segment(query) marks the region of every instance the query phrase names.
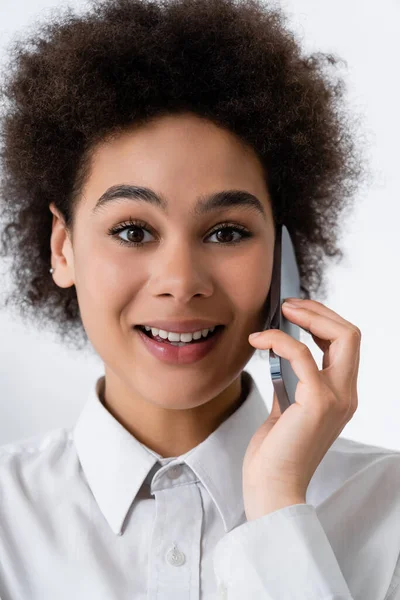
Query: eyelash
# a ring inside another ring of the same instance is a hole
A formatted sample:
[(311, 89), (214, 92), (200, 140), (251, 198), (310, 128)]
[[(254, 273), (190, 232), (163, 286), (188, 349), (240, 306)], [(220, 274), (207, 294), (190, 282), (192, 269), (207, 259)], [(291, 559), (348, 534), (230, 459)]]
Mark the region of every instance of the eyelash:
[[(246, 228), (238, 224), (226, 223), (221, 223), (212, 230), (209, 235), (210, 236), (219, 231), (229, 229), (238, 232), (243, 236), (241, 240), (230, 242), (221, 242), (216, 245), (226, 245), (231, 246), (239, 244), (245, 239), (254, 236)], [(149, 228), (146, 222), (138, 220), (134, 220), (130, 218), (129, 220), (109, 229), (108, 234), (112, 236), (117, 237), (120, 232), (130, 228), (136, 228), (143, 229), (149, 233), (152, 233)], [(121, 237), (116, 240), (121, 246), (133, 246), (138, 247), (142, 246), (147, 242), (134, 242), (123, 240)]]

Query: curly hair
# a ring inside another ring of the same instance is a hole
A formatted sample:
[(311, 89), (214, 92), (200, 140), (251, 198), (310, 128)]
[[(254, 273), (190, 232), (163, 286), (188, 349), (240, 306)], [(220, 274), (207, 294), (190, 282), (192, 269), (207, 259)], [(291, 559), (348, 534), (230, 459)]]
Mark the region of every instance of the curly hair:
[(0, 213), (5, 224), (1, 233), (1, 256), (11, 259), (10, 273), (14, 286), (2, 306), (15, 308), (28, 323), (54, 330), (62, 342), (75, 348), (88, 342), (81, 319), (75, 287), (59, 288), (50, 274), (52, 215), (48, 205), (53, 201), (72, 232), (75, 207), (90, 170), (90, 160), (95, 145), (133, 124), (142, 125), (159, 116), (190, 111), (232, 131), (255, 150), (264, 170), (275, 223), (284, 223), (291, 234), (299, 266), (303, 298), (319, 291), (325, 296), (324, 274), (327, 257), (344, 258), (338, 244), (340, 213), (349, 208), (366, 171), (361, 150), (363, 143), (357, 143), (358, 119), (342, 106), (346, 83), (333, 70), (343, 60), (329, 53), (303, 54), (300, 43), (286, 25), (287, 18), (278, 7), (267, 7), (264, 0), (137, 0), (92, 0), (90, 10), (79, 15), (64, 7), (51, 21), (35, 25), (34, 31), (12, 42), (0, 89), (3, 102), (0, 116), (2, 172), (0, 191)]

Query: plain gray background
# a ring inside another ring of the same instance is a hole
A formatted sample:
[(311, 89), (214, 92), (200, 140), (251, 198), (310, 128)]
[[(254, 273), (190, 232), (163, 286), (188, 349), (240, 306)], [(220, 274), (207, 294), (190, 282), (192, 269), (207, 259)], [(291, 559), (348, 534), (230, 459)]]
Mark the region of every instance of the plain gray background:
[[(343, 228), (342, 246), (347, 258), (339, 265), (333, 265), (328, 274), (330, 287), (326, 305), (361, 329), (363, 335), (359, 376), (359, 408), (340, 436), (399, 450), (400, 396), (398, 382), (400, 350), (399, 298), (400, 268), (399, 231), (400, 217), (399, 200), (400, 178), (398, 142), (400, 138), (399, 106), (400, 4), (395, 0), (351, 0), (322, 1), (318, 0), (291, 0), (279, 3), (289, 16), (291, 29), (301, 35), (304, 49), (338, 53), (347, 63), (347, 69), (342, 69), (348, 88), (348, 106), (363, 117), (362, 127), (369, 137), (368, 150), (373, 176), (371, 184), (359, 193), (354, 212)], [(97, 356), (68, 352), (54, 341), (50, 333), (28, 329), (9, 314), (0, 312), (0, 444), (24, 439), (58, 427), (72, 427), (96, 378), (103, 373), (103, 363)], [(0, 60), (4, 60), (7, 43), (37, 20), (50, 19), (52, 9), (62, 6), (76, 7), (78, 13), (87, 5), (81, 1), (59, 2), (55, 0), (0, 0)], [(270, 410), (273, 390), (267, 361), (253, 356), (246, 368), (254, 377)], [(321, 367), (322, 354), (309, 336), (305, 334), (301, 339), (308, 344)]]

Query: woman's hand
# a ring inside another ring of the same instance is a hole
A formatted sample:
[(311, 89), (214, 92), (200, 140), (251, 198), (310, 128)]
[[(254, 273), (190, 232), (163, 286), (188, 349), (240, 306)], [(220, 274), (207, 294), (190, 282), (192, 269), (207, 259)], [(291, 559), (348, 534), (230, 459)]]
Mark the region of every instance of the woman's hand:
[(289, 361), (299, 380), (296, 388), (295, 403), (289, 406), (282, 415), (275, 393), (270, 415), (253, 436), (247, 449), (243, 464), (243, 494), (246, 517), (248, 521), (292, 504), (305, 503), (306, 490), (315, 470), (330, 447), (353, 416), (358, 406), (357, 383), (360, 355), (361, 332), (357, 327), (317, 301), (296, 299), (298, 308), (282, 307), (285, 318), (309, 331), (318, 347), (323, 351), (323, 367), (320, 371), (307, 345), (276, 329), (263, 331), (256, 337), (249, 336), (249, 343), (259, 349), (272, 349), (279, 356)]

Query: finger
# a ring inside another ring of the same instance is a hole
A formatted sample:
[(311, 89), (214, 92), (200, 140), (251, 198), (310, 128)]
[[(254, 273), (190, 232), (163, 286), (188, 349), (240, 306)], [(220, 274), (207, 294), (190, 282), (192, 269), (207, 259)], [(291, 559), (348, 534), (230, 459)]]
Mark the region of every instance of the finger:
[(357, 327), (351, 323), (349, 326), (345, 320), (332, 319), (326, 316), (304, 308), (300, 308), (292, 309), (283, 305), (282, 309), (289, 320), (306, 328), (313, 334), (324, 340), (328, 340), (332, 343), (329, 349), (330, 359), (330, 366), (328, 367), (333, 373), (337, 381), (345, 384), (351, 379), (358, 368), (359, 362), (359, 353), (361, 338), (361, 333)]
[[(300, 308), (304, 308), (315, 312), (320, 315), (325, 316), (331, 319), (349, 326), (354, 328), (354, 325), (349, 321), (345, 319), (337, 313), (323, 304), (315, 300), (309, 299), (295, 299), (300, 301), (295, 305), (298, 304)], [(287, 302), (291, 299), (287, 298)]]
[[(345, 319), (329, 308), (323, 304), (317, 301), (310, 299), (295, 299), (297, 305), (301, 308), (305, 308), (313, 311), (326, 316), (341, 323), (346, 324), (350, 327), (354, 325)], [(325, 353), (329, 347), (331, 342), (320, 338), (316, 335), (312, 333), (306, 328), (302, 327), (303, 330), (310, 334), (316, 344), (321, 351)], [(294, 298), (286, 299), (292, 301)]]
[[(327, 307), (323, 304), (314, 300), (308, 299), (303, 299), (298, 303), (301, 308), (305, 308), (326, 316), (336, 321), (344, 324), (356, 329), (361, 341), (361, 331), (351, 322), (345, 319), (332, 310)], [(304, 327), (301, 327), (311, 335), (314, 341), (321, 351), (325, 354), (330, 345), (331, 342), (323, 339), (314, 334)], [(358, 373), (360, 358), (360, 344), (359, 342), (357, 355), (354, 358), (356, 366), (356, 373)], [(285, 317), (286, 319), (286, 312)]]
[(263, 331), (260, 335), (252, 339), (249, 339), (249, 343), (260, 349), (271, 349), (279, 356), (289, 361), (300, 382), (309, 385), (317, 386), (320, 385), (319, 370), (317, 365), (309, 349), (304, 343), (300, 342), (284, 332), (278, 329), (271, 329)]

